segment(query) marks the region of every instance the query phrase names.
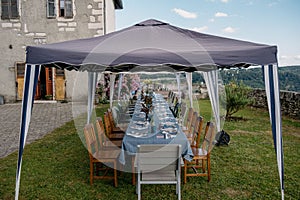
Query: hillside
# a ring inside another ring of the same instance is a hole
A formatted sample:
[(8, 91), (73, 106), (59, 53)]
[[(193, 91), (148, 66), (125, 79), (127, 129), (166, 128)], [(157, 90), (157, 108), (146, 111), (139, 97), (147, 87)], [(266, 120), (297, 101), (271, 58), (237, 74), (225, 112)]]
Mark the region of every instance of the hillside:
[[(225, 84), (229, 83), (229, 82), (234, 80), (240, 82), (238, 81), (242, 81), (248, 86), (254, 88), (260, 88), (265, 89), (262, 68), (260, 67), (256, 67), (258, 68), (239, 69), (221, 70), (220, 73), (221, 78)], [(289, 66), (285, 67), (278, 67), (279, 78), (280, 90), (284, 90), (291, 91), (300, 92), (300, 66)], [(163, 84), (169, 83), (175, 80), (175, 74), (141, 74), (141, 79), (151, 79), (156, 80)], [(193, 83), (197, 83), (204, 82), (203, 77), (197, 73), (193, 73)]]
[[(251, 87), (254, 88), (264, 88), (264, 82), (263, 78), (262, 69), (260, 68), (251, 68), (247, 69), (236, 69), (224, 70), (220, 71), (220, 74), (224, 83), (225, 84), (233, 80), (238, 81), (243, 81), (246, 85)], [(279, 78), (280, 90), (286, 90), (291, 91), (300, 92), (300, 66), (291, 66), (287, 67), (279, 67), (278, 74), (279, 74)], [(196, 75), (193, 75), (193, 81), (203, 81), (203, 78), (198, 75), (194, 74)]]

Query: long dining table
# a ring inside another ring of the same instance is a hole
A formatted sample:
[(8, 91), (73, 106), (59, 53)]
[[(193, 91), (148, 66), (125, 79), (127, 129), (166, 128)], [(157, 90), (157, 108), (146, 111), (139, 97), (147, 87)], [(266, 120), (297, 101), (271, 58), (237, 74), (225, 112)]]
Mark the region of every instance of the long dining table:
[(182, 152), (182, 157), (190, 162), (193, 158), (193, 154), (191, 149), (190, 144), (185, 134), (182, 130), (176, 119), (169, 108), (169, 105), (163, 97), (162, 95), (153, 93), (152, 98), (152, 111), (150, 111), (147, 119), (145, 113), (141, 111), (142, 109), (143, 100), (138, 99), (135, 105), (134, 112), (131, 119), (122, 142), (122, 146), (119, 158), (119, 162), (125, 166), (126, 160), (126, 154), (130, 156), (134, 156), (137, 151), (137, 146), (143, 144), (180, 144)]

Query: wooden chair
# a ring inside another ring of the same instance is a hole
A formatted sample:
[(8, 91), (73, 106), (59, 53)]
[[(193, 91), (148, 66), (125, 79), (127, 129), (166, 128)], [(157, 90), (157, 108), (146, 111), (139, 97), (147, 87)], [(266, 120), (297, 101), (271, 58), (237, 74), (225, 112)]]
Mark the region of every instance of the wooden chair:
[[(194, 156), (193, 160), (190, 162), (186, 160), (184, 160), (184, 183), (188, 182), (187, 181), (187, 177), (203, 176), (207, 176), (208, 178), (208, 182), (209, 182), (211, 178), (210, 159), (210, 154), (212, 149), (212, 145), (214, 137), (213, 138), (214, 132), (214, 124), (211, 122), (207, 122), (206, 128), (205, 129), (205, 133), (203, 142), (200, 148), (198, 147), (192, 147), (192, 149)], [(202, 173), (198, 173), (197, 169), (202, 169)], [(192, 169), (193, 173), (191, 173), (189, 169)], [(205, 165), (206, 162), (206, 167)]]
[(191, 125), (191, 123), (194, 111), (193, 108), (189, 108), (188, 111), (186, 121), (184, 118), (182, 128), (184, 130), (188, 130), (190, 125)]
[(168, 96), (167, 101), (169, 105), (171, 105), (173, 101), (173, 97), (174, 95), (173, 91), (170, 90)]
[(108, 118), (111, 125), (112, 133), (124, 133), (122, 134), (126, 133), (121, 129), (119, 128), (121, 127), (117, 127), (114, 121), (112, 111), (113, 110), (109, 109), (107, 111), (108, 114)]
[(139, 200), (141, 199), (141, 184), (176, 184), (176, 194), (178, 195), (178, 199), (181, 199), (180, 184), (180, 173), (181, 167), (180, 163), (181, 157), (181, 145), (175, 144), (159, 144), (154, 145), (138, 145), (138, 149), (136, 158), (137, 172), (138, 175), (136, 192), (137, 192)]
[(172, 94), (172, 92), (173, 91), (169, 90), (167, 98), (167, 100), (169, 100)]
[(122, 105), (121, 104), (117, 104), (119, 105), (115, 106), (111, 109), (112, 117), (117, 119), (118, 123), (124, 124), (128, 124), (130, 122), (132, 115), (134, 111), (134, 108), (128, 108), (130, 107), (124, 109)]
[(122, 140), (109, 140), (109, 139), (105, 134), (104, 124), (103, 123), (102, 118), (97, 118), (96, 122), (97, 134), (100, 147), (100, 149), (113, 149), (120, 148), (122, 145)]
[(179, 124), (182, 125), (183, 125), (185, 117), (186, 116), (187, 106), (185, 102), (183, 102), (182, 101), (180, 110), (179, 115)]
[(204, 121), (203, 117), (199, 116), (198, 116), (196, 120), (195, 126), (193, 132), (192, 139), (190, 145), (191, 143), (191, 147), (200, 147), (200, 143), (201, 135), (202, 130)]
[(181, 103), (177, 102), (173, 109), (171, 109), (171, 111), (174, 117), (177, 118), (179, 117), (179, 112), (181, 108)]
[[(87, 124), (84, 128), (84, 133), (86, 141), (87, 148), (89, 153), (90, 167), (90, 183), (92, 186), (94, 178), (95, 179), (113, 179), (114, 181), (114, 185), (116, 188), (118, 184), (117, 179), (117, 161), (120, 151), (118, 150), (109, 150), (99, 149), (98, 143), (94, 129), (94, 128), (93, 124)], [(113, 171), (113, 176), (109, 176), (108, 173), (111, 168), (105, 165), (109, 163), (113, 164), (112, 165)], [(96, 175), (101, 171), (103, 171), (103, 175)], [(99, 165), (101, 165), (101, 168), (99, 168)]]
[(198, 114), (196, 111), (194, 111), (191, 119), (189, 125), (185, 131), (184, 129), (184, 133), (185, 133), (187, 137), (190, 142), (191, 143), (193, 139), (194, 135), (194, 131), (196, 126), (197, 126), (197, 122)]
[(114, 133), (112, 130), (111, 123), (109, 119), (109, 115), (106, 111), (104, 114), (104, 123), (107, 137), (111, 140), (122, 140), (124, 136), (124, 133)]

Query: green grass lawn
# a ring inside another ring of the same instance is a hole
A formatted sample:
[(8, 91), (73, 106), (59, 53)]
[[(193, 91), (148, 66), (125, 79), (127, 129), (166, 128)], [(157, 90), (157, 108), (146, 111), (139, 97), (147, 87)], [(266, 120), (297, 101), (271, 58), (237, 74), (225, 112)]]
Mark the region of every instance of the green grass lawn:
[[(212, 180), (208, 183), (206, 177), (199, 177), (189, 178), (187, 184), (182, 184), (182, 199), (281, 199), (278, 172), (270, 125), (268, 112), (260, 109), (248, 108), (239, 112), (234, 116), (243, 117), (244, 121), (226, 121), (223, 128), (231, 135), (231, 141), (229, 147), (214, 147), (211, 157)], [(94, 185), (90, 186), (89, 181), (89, 163), (88, 154), (79, 137), (73, 121), (71, 121), (39, 140), (26, 146), (24, 152), (19, 199), (136, 199), (135, 186), (131, 186), (131, 174), (123, 173), (119, 178), (119, 184), (118, 188), (113, 187), (113, 181), (94, 180)], [(290, 119), (283, 117), (283, 138), (285, 173), (285, 199), (300, 199), (300, 121)], [(0, 199), (14, 199), (15, 177), (17, 161), (17, 152), (0, 159)], [(142, 199), (176, 199), (175, 186), (163, 185), (147, 185), (142, 187)], [(206, 121), (210, 119), (211, 113), (209, 101), (205, 100), (200, 102), (200, 110)], [(103, 113), (107, 106), (97, 108), (97, 113)]]

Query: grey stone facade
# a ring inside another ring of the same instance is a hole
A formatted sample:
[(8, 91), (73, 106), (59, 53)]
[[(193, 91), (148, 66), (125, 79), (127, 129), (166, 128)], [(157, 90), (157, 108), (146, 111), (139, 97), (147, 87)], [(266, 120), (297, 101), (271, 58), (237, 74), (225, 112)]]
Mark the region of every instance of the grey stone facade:
[[(113, 31), (115, 27), (115, 9), (120, 9), (122, 5), (122, 1), (118, 0), (72, 0), (73, 18), (58, 17), (58, 11), (56, 8), (56, 17), (51, 18), (47, 17), (47, 0), (18, 0), (19, 18), (15, 19), (0, 19), (0, 50), (1, 54), (0, 59), (0, 95), (4, 96), (4, 102), (15, 102), (17, 98), (16, 77), (16, 63), (25, 63), (25, 52), (26, 46), (58, 42), (75, 39), (97, 36)], [(71, 74), (77, 72), (66, 72), (66, 88), (67, 98), (71, 98), (73, 88), (72, 88), (74, 80), (70, 78), (68, 81), (68, 77), (75, 77)], [(58, 8), (58, 0), (55, 0), (55, 7)]]

